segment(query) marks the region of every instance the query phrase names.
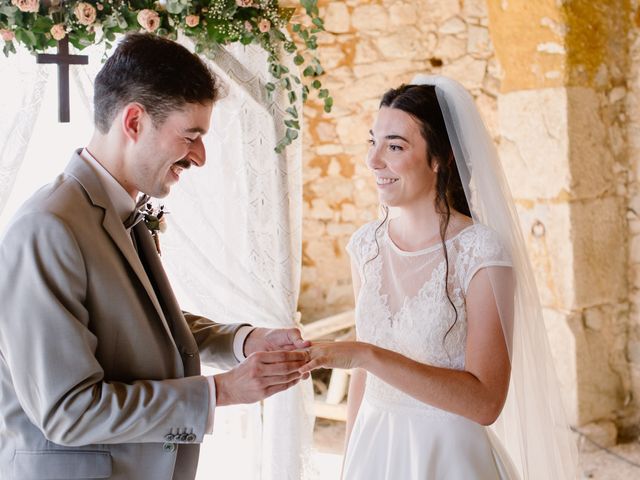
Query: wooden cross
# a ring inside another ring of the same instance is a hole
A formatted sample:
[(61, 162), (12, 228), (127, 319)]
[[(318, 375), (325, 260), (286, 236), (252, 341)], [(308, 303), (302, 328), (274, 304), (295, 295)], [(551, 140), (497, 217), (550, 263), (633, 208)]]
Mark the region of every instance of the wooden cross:
[(67, 124), (70, 120), (69, 81), (69, 65), (73, 64), (84, 65), (88, 65), (88, 56), (84, 55), (73, 55), (69, 54), (69, 45), (67, 37), (58, 42), (58, 54), (38, 54), (36, 62), (40, 64), (56, 64), (58, 67), (58, 86), (59, 108), (59, 122)]

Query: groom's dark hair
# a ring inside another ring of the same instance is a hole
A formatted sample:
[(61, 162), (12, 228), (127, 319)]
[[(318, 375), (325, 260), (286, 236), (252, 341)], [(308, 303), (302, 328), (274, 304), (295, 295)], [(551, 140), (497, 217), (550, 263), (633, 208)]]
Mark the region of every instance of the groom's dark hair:
[(117, 113), (127, 104), (133, 102), (140, 103), (150, 115), (155, 125), (161, 124), (172, 111), (180, 110), (185, 104), (192, 103), (202, 104), (215, 102), (221, 94), (220, 82), (199, 57), (175, 42), (152, 34), (129, 34), (123, 39), (97, 75), (94, 87), (94, 119), (96, 127), (101, 133), (107, 133)]

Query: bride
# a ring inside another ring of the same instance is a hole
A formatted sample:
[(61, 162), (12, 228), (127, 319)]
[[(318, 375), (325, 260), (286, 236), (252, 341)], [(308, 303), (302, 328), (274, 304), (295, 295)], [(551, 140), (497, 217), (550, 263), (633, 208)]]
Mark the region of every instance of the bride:
[(351, 260), (356, 303), (357, 342), (317, 343), (310, 348), (311, 359), (303, 371), (321, 367), (353, 369), (348, 401), (347, 444), (343, 474), (345, 479), (388, 479), (419, 480), (564, 479), (575, 478), (573, 445), (564, 419), (549, 355), (537, 295), (513, 207), (493, 145), (470, 95), (456, 82), (448, 78), (419, 76), (413, 83), (385, 92), (372, 130), (367, 165), (375, 177), (385, 218), (364, 225), (352, 237), (347, 247)]

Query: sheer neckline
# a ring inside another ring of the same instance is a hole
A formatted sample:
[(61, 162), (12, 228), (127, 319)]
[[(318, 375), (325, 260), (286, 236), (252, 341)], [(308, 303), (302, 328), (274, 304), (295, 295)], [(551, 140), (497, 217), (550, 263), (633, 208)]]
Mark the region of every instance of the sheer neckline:
[[(398, 254), (404, 256), (417, 256), (426, 254), (435, 251), (441, 247), (442, 243), (440, 242), (416, 251), (410, 251), (404, 250), (397, 246), (391, 238), (389, 234), (389, 221), (386, 221), (384, 227), (384, 236), (391, 249)], [(453, 236), (446, 240), (445, 243), (448, 244), (457, 238), (466, 231), (474, 227), (477, 224), (473, 223), (462, 229)]]

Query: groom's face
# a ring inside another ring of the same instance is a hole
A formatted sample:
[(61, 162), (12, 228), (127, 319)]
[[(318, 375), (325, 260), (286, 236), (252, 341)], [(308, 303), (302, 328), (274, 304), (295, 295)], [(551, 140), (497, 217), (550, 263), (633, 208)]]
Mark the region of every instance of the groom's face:
[(169, 192), (172, 185), (178, 182), (181, 175), (185, 170), (193, 166), (203, 166), (206, 161), (206, 154), (202, 138), (209, 128), (212, 109), (212, 104), (188, 103), (182, 109), (171, 112), (163, 122), (155, 125), (150, 117), (146, 117), (141, 135), (137, 143), (135, 156), (132, 160), (131, 171), (131, 177), (138, 190), (157, 198), (165, 197)]

